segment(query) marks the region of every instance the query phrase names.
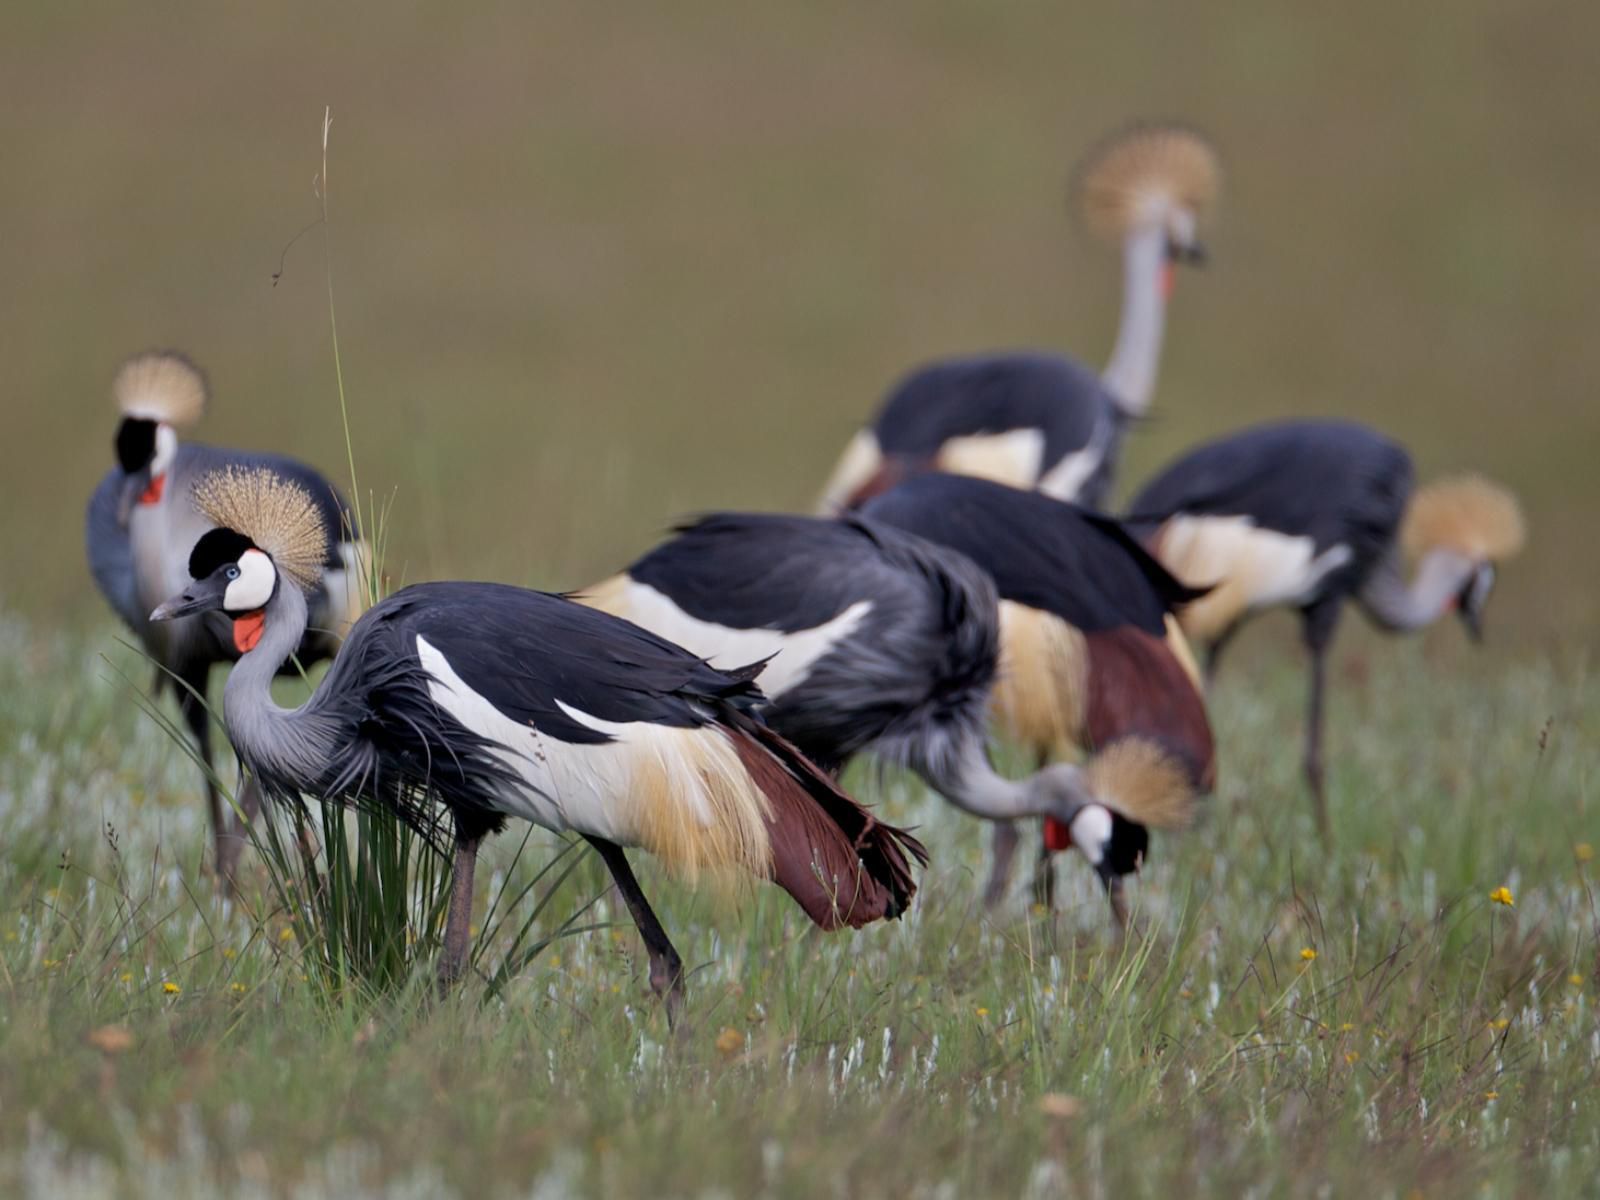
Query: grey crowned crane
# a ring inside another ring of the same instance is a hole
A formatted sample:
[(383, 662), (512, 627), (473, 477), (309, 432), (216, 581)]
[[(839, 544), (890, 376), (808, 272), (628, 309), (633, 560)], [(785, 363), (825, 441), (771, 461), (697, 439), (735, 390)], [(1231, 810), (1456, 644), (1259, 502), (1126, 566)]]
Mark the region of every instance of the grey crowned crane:
[(489, 583), (443, 582), (410, 586), (376, 604), (357, 621), (313, 695), (295, 710), (278, 707), (270, 693), (272, 678), (305, 635), (310, 594), (328, 551), (322, 510), (303, 487), (268, 470), (231, 468), (199, 480), (194, 503), (215, 527), (192, 548), (190, 585), (151, 614), (155, 621), (219, 612), (250, 643), (226, 681), (223, 718), (235, 750), (269, 796), (294, 800), (306, 794), (388, 809), (417, 827), (430, 830), (437, 800), (454, 818), (454, 875), (439, 975), (447, 983), (459, 977), (466, 961), (475, 860), (481, 840), (513, 817), (587, 838), (609, 869), (649, 949), (651, 986), (674, 1007), (682, 991), (682, 962), (640, 889), (623, 848), (643, 847), (684, 877), (740, 872), (777, 883), (822, 928), (856, 927), (904, 913), (915, 891), (909, 863), (927, 859), (914, 837), (878, 821), (752, 713), (763, 701), (751, 667), (728, 673), (633, 625), (553, 595)]
[(935, 470), (981, 477), (1097, 507), (1109, 493), (1127, 426), (1147, 413), (1156, 383), (1167, 306), (1178, 263), (1204, 261), (1198, 228), (1214, 202), (1220, 180), (1216, 153), (1198, 133), (1175, 124), (1138, 124), (1101, 144), (1080, 166), (1076, 191), (1083, 216), (1092, 231), (1122, 248), (1124, 283), (1120, 326), (1111, 358), (1101, 374), (1069, 358), (1044, 352), (1003, 352), (940, 360), (918, 367), (896, 384), (868, 426), (849, 442), (821, 496), (820, 512), (829, 514), (855, 507), (912, 474)]
[[(86, 550), (91, 572), (101, 592), (156, 663), (155, 693), (170, 684), (202, 758), (219, 875), (226, 883), (243, 842), (237, 831), (231, 832), (211, 772), (210, 723), (204, 702), (211, 666), (238, 658), (255, 633), (213, 615), (164, 625), (149, 621), (151, 609), (187, 584), (190, 549), (213, 524), (191, 503), (191, 486), (204, 473), (229, 464), (265, 465), (300, 483), (315, 500), (325, 524), (340, 534), (331, 545), (310, 602), (310, 629), (297, 647), (297, 660), (306, 667), (335, 653), (339, 636), (361, 610), (360, 562), (364, 556), (351, 513), (331, 483), (311, 468), (287, 458), (220, 449), (178, 440), (178, 432), (199, 420), (207, 400), (207, 384), (201, 371), (181, 353), (164, 351), (136, 354), (119, 366), (112, 388), (121, 416), (114, 443), (117, 462), (92, 493), (86, 516)], [(247, 814), (256, 806), (255, 793), (247, 788), (240, 801)]]
[[(1122, 879), (1138, 867), (1148, 847), (1148, 830), (1184, 828), (1192, 819), (1195, 796), (1211, 791), (1215, 777), (1214, 744), (1198, 676), (1174, 614), (1200, 594), (1178, 582), (1114, 520), (1051, 497), (969, 477), (932, 473), (909, 480), (865, 505), (862, 516), (955, 549), (978, 564), (994, 581), (1000, 600), (1001, 659), (990, 708), (1001, 732), (1040, 761), (1086, 757), (1088, 773), (1128, 780), (1135, 785), (1095, 795), (1112, 828), (1103, 831), (1117, 858), (1100, 872), (1119, 923), (1125, 922)], [(1082, 830), (1047, 818), (1039, 892), (1047, 902), (1051, 889), (1049, 854), (1077, 844), (1099, 868), (1095, 848), (1081, 846)], [(1017, 841), (1015, 827), (1001, 824), (995, 831), (993, 867), (987, 893), (992, 903), (1004, 896)], [(1140, 772), (1130, 768), (1141, 761), (1156, 768)]]
[(1456, 477), (1414, 490), (1412, 461), (1405, 448), (1368, 427), (1336, 421), (1295, 421), (1258, 426), (1205, 444), (1177, 459), (1147, 484), (1129, 504), (1129, 518), (1161, 561), (1185, 582), (1211, 590), (1181, 613), (1184, 630), (1207, 651), (1207, 678), (1213, 676), (1223, 648), (1251, 615), (1274, 606), (1298, 609), (1311, 666), (1304, 763), (1320, 832), (1328, 834), (1323, 757), (1325, 661), (1343, 606), (1352, 597), (1378, 627), (1395, 633), (1422, 629), (1454, 608), (1476, 641), (1497, 566), (1520, 551), (1525, 535), (1519, 505), (1506, 489), (1476, 476)]
[(775, 514), (719, 513), (690, 524), (626, 569), (574, 598), (641, 625), (723, 668), (760, 660), (758, 682), (770, 702), (763, 714), (770, 725), (820, 765), (835, 772), (862, 750), (913, 770), (958, 808), (989, 821), (1046, 816), (1076, 831), (1083, 853), (1109, 877), (1126, 856), (1110, 843), (1115, 823), (1095, 797), (1130, 793), (1165, 782), (1161, 766), (1142, 759), (1111, 760), (1086, 771), (1061, 763), (1016, 782), (995, 771), (987, 752), (987, 710), (999, 656), (998, 601), (991, 578), (965, 556), (888, 526), (852, 517), (834, 520)]

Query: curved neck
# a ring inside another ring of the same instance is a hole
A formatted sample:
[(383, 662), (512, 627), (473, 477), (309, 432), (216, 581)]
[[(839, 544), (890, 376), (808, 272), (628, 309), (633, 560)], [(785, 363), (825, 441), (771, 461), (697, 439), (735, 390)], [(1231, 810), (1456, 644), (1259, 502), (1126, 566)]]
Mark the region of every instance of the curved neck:
[(1063, 805), (1042, 786), (1043, 772), (1021, 780), (1011, 780), (995, 772), (980, 738), (968, 741), (958, 754), (951, 756), (941, 768), (925, 771), (928, 781), (940, 794), (965, 812), (984, 819), (999, 821), (1048, 816), (1069, 819), (1071, 815), (1063, 812)]
[(293, 710), (279, 707), (270, 693), (274, 677), (298, 646), (308, 624), (308, 602), (297, 585), (281, 578), (276, 592), (266, 607), (261, 638), (255, 648), (242, 655), (228, 676), (224, 694), (224, 716), (229, 736), (241, 760), (256, 774), (309, 791), (314, 789), (331, 754), (330, 731), (309, 711), (315, 699)]
[(1445, 614), (1471, 575), (1473, 565), (1462, 556), (1443, 550), (1435, 550), (1423, 555), (1409, 581), (1405, 579), (1399, 555), (1391, 553), (1374, 571), (1359, 593), (1362, 605), (1377, 623), (1386, 629), (1403, 632), (1424, 628)]
[(1160, 224), (1140, 227), (1126, 237), (1123, 248), (1124, 266), (1123, 305), (1118, 333), (1112, 355), (1101, 376), (1124, 413), (1133, 417), (1143, 416), (1148, 410), (1155, 388), (1163, 339), (1166, 301), (1163, 279), (1167, 265), (1167, 234)]

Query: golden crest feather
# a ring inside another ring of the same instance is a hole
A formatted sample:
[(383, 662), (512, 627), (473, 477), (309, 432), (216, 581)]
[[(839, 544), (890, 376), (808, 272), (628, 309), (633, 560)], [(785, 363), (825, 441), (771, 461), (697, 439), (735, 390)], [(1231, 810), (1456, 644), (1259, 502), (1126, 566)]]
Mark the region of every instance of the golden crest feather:
[(1408, 557), (1414, 560), (1432, 549), (1448, 549), (1475, 561), (1500, 562), (1515, 556), (1525, 544), (1526, 528), (1519, 502), (1510, 490), (1480, 475), (1464, 474), (1437, 481), (1415, 491), (1407, 508), (1402, 529), (1402, 545)]
[(1139, 737), (1119, 739), (1095, 754), (1084, 769), (1088, 789), (1096, 800), (1130, 820), (1151, 829), (1171, 830), (1188, 828), (1193, 822), (1196, 798), (1188, 773), (1178, 759), (1153, 742)]
[(176, 427), (185, 427), (196, 423), (203, 413), (208, 397), (208, 386), (204, 373), (187, 357), (175, 351), (148, 351), (131, 356), (120, 365), (113, 380), (112, 391), (118, 407), (124, 416), (156, 421)]
[(316, 502), (306, 488), (266, 467), (242, 467), (236, 465), (207, 473), (193, 484), (193, 501), (198, 511), (215, 524), (246, 536), (272, 559), (277, 569), (290, 577), (308, 592), (317, 585), (328, 556), (329, 534)]
[(1221, 173), (1219, 157), (1210, 143), (1196, 131), (1174, 123), (1139, 123), (1105, 140), (1085, 157), (1077, 172), (1077, 198), (1084, 221), (1096, 235), (1117, 243), (1138, 225), (1156, 218), (1168, 205), (1181, 207), (1191, 212), (1197, 222), (1206, 219), (1220, 191)]

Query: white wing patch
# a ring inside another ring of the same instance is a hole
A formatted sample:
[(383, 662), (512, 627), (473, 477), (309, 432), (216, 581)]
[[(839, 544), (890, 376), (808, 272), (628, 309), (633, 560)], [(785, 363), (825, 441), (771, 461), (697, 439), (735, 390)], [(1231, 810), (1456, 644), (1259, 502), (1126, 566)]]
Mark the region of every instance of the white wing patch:
[(936, 464), (940, 470), (956, 474), (978, 477), (1024, 489), (1031, 489), (1038, 483), (1043, 460), (1044, 433), (1035, 427), (998, 433), (952, 438), (943, 443), (936, 458)]
[(1089, 442), (1079, 450), (1069, 453), (1039, 479), (1036, 489), (1054, 498), (1066, 501), (1077, 501), (1086, 483), (1104, 461), (1111, 441), (1112, 429), (1110, 422), (1102, 420), (1097, 423)]
[(830, 517), (838, 515), (857, 491), (876, 474), (883, 462), (881, 450), (874, 434), (868, 428), (857, 432), (847, 445), (826, 485), (818, 504), (818, 515)]
[(1349, 562), (1352, 552), (1346, 544), (1337, 544), (1317, 555), (1313, 539), (1260, 528), (1248, 516), (1175, 516), (1163, 525), (1157, 541), (1157, 556), (1172, 573), (1191, 587), (1213, 586), (1212, 592), (1184, 608), (1181, 617), (1185, 633), (1204, 641), (1213, 639), (1250, 611), (1283, 605), (1300, 605), (1313, 600), (1327, 575)]
[(524, 788), (493, 798), (499, 810), (555, 831), (571, 830), (650, 850), (672, 868), (688, 876), (732, 867), (761, 876), (771, 859), (766, 832), (766, 801), (754, 786), (727, 737), (717, 726), (675, 727), (645, 722), (610, 723), (555, 699), (568, 717), (615, 740), (587, 745), (563, 742), (503, 713), (461, 678), (441, 652), (420, 635), (416, 641), (419, 660), (430, 677), (430, 697), (462, 725), (499, 747), (499, 758), (524, 781)]
[(757, 680), (769, 698), (775, 699), (805, 681), (814, 664), (853, 633), (872, 610), (872, 601), (860, 600), (820, 626), (789, 633), (764, 629), (734, 629), (695, 618), (678, 607), (667, 595), (652, 587), (629, 578), (621, 590), (620, 599), (608, 596), (604, 608), (686, 649), (721, 669), (731, 670), (773, 655)]

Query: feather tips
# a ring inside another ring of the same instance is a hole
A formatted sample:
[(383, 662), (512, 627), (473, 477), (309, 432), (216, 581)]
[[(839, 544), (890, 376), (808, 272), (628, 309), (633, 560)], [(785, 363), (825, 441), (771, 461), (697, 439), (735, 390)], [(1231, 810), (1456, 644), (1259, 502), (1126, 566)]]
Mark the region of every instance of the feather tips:
[(1215, 149), (1197, 131), (1172, 123), (1139, 123), (1105, 141), (1085, 158), (1078, 171), (1077, 196), (1084, 221), (1097, 236), (1116, 242), (1140, 225), (1160, 220), (1168, 207), (1184, 208), (1203, 221), (1214, 204), (1220, 187), (1221, 169)]
[(315, 500), (305, 488), (264, 467), (231, 466), (203, 475), (194, 485), (193, 498), (196, 508), (211, 522), (246, 536), (272, 559), (275, 566), (308, 592), (316, 587), (328, 555), (328, 533)]
[(208, 385), (203, 372), (187, 357), (175, 351), (146, 351), (128, 358), (119, 366), (113, 381), (112, 390), (117, 406), (124, 416), (155, 421), (177, 427), (185, 427), (196, 423), (202, 415), (208, 398)]
[(1151, 829), (1172, 830), (1186, 829), (1193, 823), (1196, 797), (1189, 772), (1178, 758), (1151, 741), (1137, 737), (1128, 737), (1113, 743), (1095, 755), (1084, 768), (1088, 790), (1096, 800), (1130, 820)]
[(1500, 562), (1515, 556), (1523, 547), (1527, 532), (1519, 503), (1512, 491), (1479, 475), (1465, 474), (1438, 481), (1417, 490), (1407, 507), (1402, 530), (1402, 543), (1407, 555), (1414, 560), (1432, 549), (1451, 550), (1475, 561)]

